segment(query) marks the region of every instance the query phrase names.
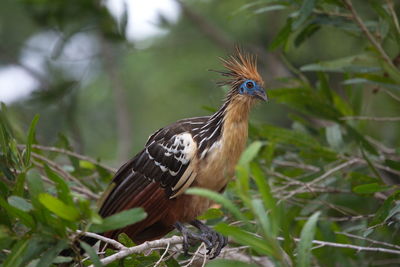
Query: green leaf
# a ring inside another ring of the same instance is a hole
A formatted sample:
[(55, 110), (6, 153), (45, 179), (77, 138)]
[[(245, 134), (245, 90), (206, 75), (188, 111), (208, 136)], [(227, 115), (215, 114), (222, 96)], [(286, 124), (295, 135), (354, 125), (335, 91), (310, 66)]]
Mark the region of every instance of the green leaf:
[(8, 203), (12, 206), (26, 212), (32, 210), (32, 204), (28, 202), (23, 198), (16, 196), (10, 196), (8, 199)]
[(40, 203), (41, 203), (49, 210), (55, 214), (59, 217), (69, 221), (74, 221), (78, 219), (80, 214), (78, 210), (73, 206), (68, 205), (63, 202), (59, 199), (49, 194), (45, 193), (41, 193), (38, 197)]
[(27, 166), (29, 165), (30, 161), (32, 144), (33, 144), (35, 137), (36, 124), (37, 124), (39, 119), (39, 115), (37, 114), (36, 114), (33, 119), (30, 126), (28, 133), (27, 141), (26, 145), (25, 164)]
[(208, 220), (212, 219), (221, 218), (223, 216), (223, 212), (219, 209), (213, 208), (211, 208), (206, 211), (206, 212), (201, 215), (197, 217), (200, 220)]
[(253, 233), (247, 232), (240, 228), (223, 223), (218, 223), (214, 228), (218, 231), (227, 236), (231, 236), (237, 242), (243, 245), (247, 245), (259, 253), (264, 255), (279, 256), (275, 254), (269, 243), (262, 239), (254, 235)]
[(369, 184), (365, 184), (356, 186), (353, 188), (353, 192), (360, 194), (373, 194), (373, 193), (385, 191), (391, 188), (390, 186), (380, 185), (377, 183), (371, 183)]
[(127, 247), (130, 247), (135, 246), (135, 243), (130, 239), (128, 235), (124, 233), (120, 233), (118, 236), (118, 240), (119, 242)]
[(325, 61), (317, 63), (302, 66), (300, 69), (302, 71), (320, 71), (341, 72), (345, 72), (364, 73), (380, 71), (381, 69), (379, 62), (377, 58), (369, 54), (361, 54), (342, 58), (329, 61)]
[(290, 34), (292, 30), (292, 19), (289, 18), (286, 23), (284, 27), (282, 28), (269, 46), (269, 50), (274, 50), (278, 47), (282, 45), (282, 46), (286, 46), (286, 44), (289, 38)]
[(257, 155), (263, 144), (259, 141), (254, 141), (253, 143), (249, 145), (245, 151), (243, 152), (241, 156), (238, 164), (243, 166), (247, 166)]
[(123, 211), (108, 217), (104, 218), (102, 224), (94, 224), (90, 227), (89, 231), (94, 232), (104, 232), (108, 231), (122, 228), (128, 225), (130, 225), (140, 221), (144, 219), (147, 215), (142, 208), (134, 208), (132, 209)]
[(23, 256), (27, 248), (29, 243), (29, 239), (25, 239), (21, 240), (16, 243), (11, 250), (11, 252), (8, 256), (4, 262), (2, 266), (5, 267), (16, 267), (20, 266), (23, 260)]
[(243, 262), (235, 260), (220, 259), (216, 259), (216, 260), (211, 261), (205, 265), (207, 266), (205, 267), (255, 267), (259, 266), (259, 265)]
[(36, 265), (42, 267), (50, 266), (61, 251), (67, 247), (67, 242), (64, 240), (59, 240), (56, 245), (51, 247), (42, 255), (41, 255), (39, 263)]
[(46, 174), (50, 180), (52, 180), (55, 184), (57, 189), (58, 197), (64, 202), (68, 205), (74, 205), (74, 203), (71, 194), (70, 195), (70, 190), (67, 184), (64, 180), (64, 179), (60, 177), (57, 173), (52, 170), (46, 165), (44, 167)]
[(276, 236), (279, 230), (280, 219), (280, 215), (276, 203), (276, 201), (273, 196), (269, 185), (266, 180), (264, 173), (261, 168), (256, 162), (251, 165), (251, 170), (252, 176), (256, 183), (258, 191), (261, 195), (263, 201), (263, 205), (270, 211), (271, 217), (270, 215), (271, 221), (271, 230), (270, 234)]
[(308, 219), (303, 228), (301, 232), (300, 241), (298, 246), (297, 261), (297, 266), (300, 267), (307, 267), (311, 265), (311, 253), (312, 241), (314, 238), (316, 230), (316, 226), (320, 213), (321, 212), (316, 212)]
[(11, 217), (17, 218), (25, 225), (30, 228), (34, 228), (35, 226), (35, 222), (31, 215), (30, 215), (26, 212), (20, 209), (14, 207), (9, 204), (0, 196), (0, 206), (4, 208)]
[(80, 241), (82, 242), (79, 242), (81, 247), (84, 249), (89, 256), (92, 261), (93, 265), (96, 267), (102, 267), (103, 265), (100, 260), (96, 252), (93, 247), (84, 242)]
[(342, 133), (339, 125), (337, 124), (335, 124), (331, 126), (325, 128), (326, 138), (328, 143), (332, 148), (337, 150), (341, 148), (343, 144)]
[(287, 7), (283, 5), (268, 5), (270, 6), (266, 6), (255, 10), (254, 13), (255, 14), (267, 13), (268, 12), (273, 11), (286, 9)]
[(376, 212), (374, 217), (372, 221), (369, 224), (369, 226), (381, 224), (383, 222), (389, 217), (389, 214), (393, 206), (400, 198), (400, 191), (397, 191), (394, 193), (385, 200)]
[(28, 188), (31, 196), (35, 197), (41, 193), (45, 191), (41, 177), (37, 170), (33, 169), (29, 171), (28, 170), (27, 176)]
[(247, 219), (233, 203), (222, 195), (213, 191), (207, 189), (201, 188), (190, 188), (186, 190), (185, 194), (197, 195), (201, 196), (206, 197), (220, 204), (230, 211), (236, 218), (243, 221), (247, 221)]
[(319, 25), (312, 23), (311, 23), (305, 27), (296, 37), (294, 41), (295, 46), (297, 47), (301, 45), (307, 38), (309, 38), (321, 28)]
[(299, 11), (299, 15), (295, 21), (293, 23), (292, 29), (295, 30), (299, 28), (307, 19), (311, 14), (316, 2), (316, 0), (303, 0), (302, 3), (302, 5)]
[(17, 196), (22, 196), (24, 192), (24, 189), (26, 177), (26, 173), (25, 172), (21, 172), (23, 173), (18, 174), (16, 181), (15, 188), (14, 186), (13, 194)]

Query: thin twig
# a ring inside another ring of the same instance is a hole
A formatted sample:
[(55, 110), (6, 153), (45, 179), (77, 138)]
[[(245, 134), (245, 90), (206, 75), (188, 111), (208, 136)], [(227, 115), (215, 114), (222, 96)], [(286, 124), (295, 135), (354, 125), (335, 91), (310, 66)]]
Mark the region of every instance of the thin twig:
[(314, 8), (313, 13), (317, 14), (330, 16), (341, 17), (348, 19), (352, 19), (352, 14), (345, 13), (333, 12), (322, 10), (315, 9)]
[(284, 200), (290, 198), (295, 195), (300, 191), (302, 191), (306, 188), (312, 185), (320, 182), (330, 176), (334, 173), (351, 165), (360, 161), (357, 159), (353, 158), (348, 161), (341, 164), (329, 170), (322, 175), (315, 179), (307, 183), (306, 182), (307, 186), (304, 186), (304, 185), (297, 189), (292, 191), (286, 196), (281, 200)]
[(385, 88), (381, 87), (380, 86), (380, 90), (384, 92), (391, 97), (397, 101), (399, 101), (400, 103), (400, 96), (399, 96), (395, 94), (389, 90)]
[(161, 256), (159, 260), (155, 263), (154, 267), (156, 267), (161, 263), (168, 252), (169, 250), (170, 244), (168, 241), (167, 247), (166, 247), (164, 252)]
[(205, 245), (203, 241), (200, 246), (197, 249), (194, 254), (191, 258), (189, 262), (185, 265), (182, 267), (187, 267), (191, 266), (195, 259), (199, 256), (200, 252), (200, 251), (204, 246), (205, 248)]
[(393, 20), (393, 22), (398, 33), (399, 35), (400, 33), (400, 27), (398, 19), (396, 13), (394, 9), (394, 5), (392, 0), (386, 0), (387, 6), (388, 9), (391, 16)]
[(294, 167), (297, 168), (307, 170), (315, 172), (317, 172), (321, 170), (319, 167), (314, 167), (316, 166), (300, 163), (295, 162), (280, 160), (274, 160), (273, 163), (282, 166)]
[(353, 17), (353, 18), (372, 45), (375, 47), (381, 56), (386, 62), (388, 65), (395, 69), (397, 69), (394, 65), (392, 61), (384, 50), (381, 45), (371, 33), (368, 29), (355, 9), (351, 1), (352, 0), (343, 0), (344, 3), (348, 10), (352, 13)]
[(380, 117), (362, 116), (347, 116), (345, 117), (341, 117), (340, 120), (363, 120), (380, 121), (387, 121), (391, 122), (396, 121), (400, 121), (400, 117)]
[[(343, 248), (353, 249), (359, 251), (363, 251), (380, 252), (394, 254), (400, 254), (400, 250), (396, 250), (379, 247), (370, 247), (360, 246), (349, 244), (337, 243), (325, 241), (317, 240), (312, 240), (312, 244), (321, 245), (321, 247), (326, 246), (332, 247)], [(293, 240), (296, 242), (300, 242), (300, 238), (294, 238)], [(278, 237), (277, 239), (281, 241), (285, 241), (283, 237)]]
[[(170, 245), (181, 244), (183, 239), (183, 238), (178, 236), (174, 236), (170, 238), (161, 239), (159, 240), (149, 241), (137, 246), (131, 247), (124, 250), (122, 250), (112, 255), (100, 260), (102, 264), (106, 265), (110, 263), (123, 258), (129, 255), (134, 254), (143, 253), (148, 250), (154, 247), (166, 246), (169, 242)], [(94, 265), (90, 265), (90, 267), (94, 267)]]
[(356, 235), (344, 232), (334, 232), (337, 234), (344, 235), (348, 237), (354, 238), (367, 241), (368, 242), (370, 242), (374, 244), (378, 244), (393, 248), (400, 249), (400, 246), (392, 244), (385, 242), (380, 241)]
[[(103, 168), (112, 173), (115, 173), (117, 170), (113, 168), (103, 164), (94, 159), (87, 156), (82, 155), (72, 151), (55, 147), (51, 147), (40, 145), (33, 144), (32, 147), (41, 150), (46, 151), (55, 152), (63, 154), (74, 157), (78, 159), (90, 162)], [(25, 145), (18, 145), (18, 147), (25, 148)]]
[(90, 232), (86, 232), (79, 230), (75, 231), (80, 235), (84, 235), (85, 236), (94, 238), (109, 244), (113, 246), (115, 248), (119, 250), (124, 250), (129, 248), (125, 246), (119, 242), (113, 239), (108, 238), (98, 234)]
[(369, 136), (365, 136), (366, 139), (371, 143), (378, 149), (382, 152), (386, 154), (396, 154), (396, 150), (392, 148), (390, 148), (386, 146), (382, 143), (375, 139)]
[[(322, 220), (338, 222), (343, 222), (359, 220), (364, 219), (371, 218), (375, 216), (375, 214), (372, 214), (368, 215), (364, 215), (352, 216), (334, 217), (321, 217), (318, 219)], [(307, 217), (296, 217), (295, 220), (306, 220), (309, 218)]]
[[(59, 165), (47, 158), (33, 152), (30, 154), (35, 158), (42, 161), (46, 162), (52, 170), (58, 173), (65, 178), (78, 184), (81, 188), (81, 190), (84, 190), (85, 194), (86, 195), (93, 199), (98, 199), (98, 196), (95, 194), (78, 180), (78, 179), (62, 169)], [(35, 161), (32, 162), (37, 166), (41, 166), (41, 164)]]

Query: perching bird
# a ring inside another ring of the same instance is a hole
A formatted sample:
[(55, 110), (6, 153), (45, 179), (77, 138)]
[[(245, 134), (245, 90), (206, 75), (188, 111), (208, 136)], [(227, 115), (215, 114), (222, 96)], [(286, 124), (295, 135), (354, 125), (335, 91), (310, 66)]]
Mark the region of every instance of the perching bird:
[[(213, 251), (213, 257), (218, 256), (227, 239), (195, 218), (200, 215), (210, 207), (212, 201), (203, 197), (194, 195), (186, 195), (185, 190), (190, 187), (198, 187), (205, 188), (218, 192), (223, 192), (229, 180), (233, 177), (235, 166), (246, 144), (248, 133), (248, 120), (251, 107), (259, 100), (268, 100), (263, 87), (264, 83), (257, 70), (255, 57), (238, 51), (227, 59), (222, 59), (222, 63), (227, 70), (219, 73), (229, 78), (221, 83), (231, 87), (220, 109), (212, 116), (197, 117), (180, 120), (155, 132), (149, 138), (142, 151), (118, 170), (112, 182), (111, 189), (101, 206), (99, 213), (103, 218), (134, 207), (142, 207), (148, 215), (144, 220), (121, 229), (103, 233), (106, 237), (116, 239), (120, 233), (125, 233), (136, 243), (161, 238), (175, 228), (181, 232), (184, 238), (184, 248), (186, 253), (191, 239), (199, 240), (205, 243), (209, 251)], [(193, 233), (183, 223), (189, 223), (199, 229), (200, 233)]]

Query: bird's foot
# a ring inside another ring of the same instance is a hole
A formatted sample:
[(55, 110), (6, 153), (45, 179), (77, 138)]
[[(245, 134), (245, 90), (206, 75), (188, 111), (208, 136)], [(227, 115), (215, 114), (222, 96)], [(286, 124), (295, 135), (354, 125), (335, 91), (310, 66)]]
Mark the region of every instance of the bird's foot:
[(179, 232), (180, 231), (183, 237), (183, 249), (185, 254), (188, 254), (189, 247), (193, 245), (197, 241), (203, 242), (205, 244), (207, 251), (207, 255), (211, 255), (210, 259), (213, 259), (219, 255), (222, 249), (227, 243), (227, 238), (201, 222), (197, 220), (195, 220), (190, 223), (201, 231), (200, 233), (196, 233), (190, 230), (181, 223), (177, 222), (175, 226)]

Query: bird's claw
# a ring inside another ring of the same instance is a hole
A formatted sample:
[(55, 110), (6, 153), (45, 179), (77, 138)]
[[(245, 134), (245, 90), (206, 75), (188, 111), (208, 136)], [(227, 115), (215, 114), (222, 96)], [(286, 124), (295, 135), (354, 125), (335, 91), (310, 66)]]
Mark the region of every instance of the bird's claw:
[(200, 241), (204, 243), (206, 247), (207, 251), (206, 255), (211, 255), (210, 259), (213, 259), (219, 255), (223, 247), (227, 245), (227, 238), (212, 229), (199, 221), (193, 221), (192, 224), (193, 225), (200, 230), (200, 233), (196, 233), (190, 230), (180, 223), (177, 223), (175, 226), (181, 233), (183, 237), (183, 248), (185, 255), (188, 255), (189, 247), (195, 244), (195, 242)]

